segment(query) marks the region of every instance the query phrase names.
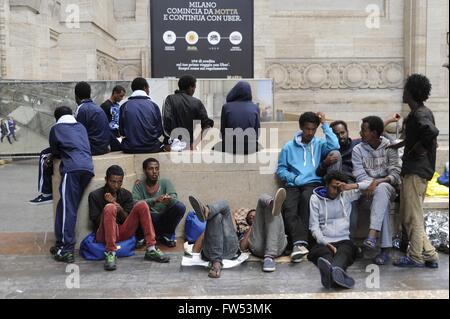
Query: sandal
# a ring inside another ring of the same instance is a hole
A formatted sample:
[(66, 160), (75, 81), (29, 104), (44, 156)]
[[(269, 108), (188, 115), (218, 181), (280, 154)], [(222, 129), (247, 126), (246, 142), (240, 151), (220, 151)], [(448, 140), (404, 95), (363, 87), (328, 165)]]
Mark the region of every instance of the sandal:
[(390, 261), (390, 257), (388, 253), (384, 252), (380, 252), (373, 260), (375, 264), (380, 266), (385, 265)]
[(366, 248), (370, 250), (375, 250), (376, 248), (377, 243), (377, 239), (376, 238), (368, 237), (368, 238), (364, 240), (363, 245)]
[(208, 276), (210, 278), (215, 278), (213, 279), (220, 278), (221, 274), (222, 264), (221, 262), (214, 262), (210, 263), (210, 264)]

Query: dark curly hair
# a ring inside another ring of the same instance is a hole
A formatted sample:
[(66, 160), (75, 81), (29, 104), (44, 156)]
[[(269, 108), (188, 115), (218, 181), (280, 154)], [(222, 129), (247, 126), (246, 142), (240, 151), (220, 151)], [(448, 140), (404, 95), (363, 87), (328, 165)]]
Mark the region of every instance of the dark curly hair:
[(336, 126), (341, 125), (343, 125), (347, 132), (349, 132), (348, 128), (348, 124), (344, 121), (340, 120), (336, 121), (335, 121), (330, 124), (330, 126), (332, 129)]
[(406, 80), (405, 88), (416, 102), (422, 103), (428, 100), (431, 94), (432, 86), (429, 80), (426, 76), (419, 74), (413, 74)]
[(307, 123), (312, 123), (317, 125), (318, 127), (320, 124), (320, 120), (319, 116), (315, 113), (311, 112), (307, 112), (303, 114), (300, 117), (299, 121), (300, 127), (302, 127)]
[(331, 172), (327, 174), (324, 178), (325, 184), (328, 185), (330, 184), (332, 180), (336, 180), (341, 182), (348, 183), (350, 179), (350, 177), (343, 173), (339, 171), (331, 171)]
[(123, 177), (125, 175), (123, 170), (120, 166), (116, 165), (112, 165), (114, 166), (109, 167), (106, 172), (106, 178), (108, 179), (112, 176), (121, 176)]
[(362, 123), (368, 123), (370, 131), (374, 131), (377, 132), (378, 136), (380, 136), (383, 134), (384, 130), (384, 123), (382, 119), (380, 117), (376, 116), (370, 116), (363, 119), (362, 118)]

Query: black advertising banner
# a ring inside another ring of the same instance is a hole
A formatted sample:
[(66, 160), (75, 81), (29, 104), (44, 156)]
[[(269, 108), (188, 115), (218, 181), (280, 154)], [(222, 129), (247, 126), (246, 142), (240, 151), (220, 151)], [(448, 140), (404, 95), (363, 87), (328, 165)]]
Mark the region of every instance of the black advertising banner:
[(152, 78), (179, 77), (185, 74), (190, 74), (198, 78), (225, 78), (232, 77), (253, 78), (253, 44), (254, 40), (253, 27), (253, 0), (225, 0), (203, 1), (171, 0), (151, 0)]

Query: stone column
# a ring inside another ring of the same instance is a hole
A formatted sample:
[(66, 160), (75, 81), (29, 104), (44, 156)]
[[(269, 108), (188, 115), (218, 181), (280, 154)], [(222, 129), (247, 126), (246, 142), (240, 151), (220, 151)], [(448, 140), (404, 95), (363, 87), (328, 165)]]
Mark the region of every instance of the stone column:
[(434, 113), (438, 127), (441, 133), (440, 137), (441, 145), (448, 144), (449, 132), (448, 108), (449, 102), (448, 75), (448, 70), (442, 66), (447, 60), (448, 48), (446, 41), (446, 35), (448, 31), (449, 18), (448, 16), (449, 4), (447, 0), (405, 0), (405, 15), (404, 19), (405, 35), (405, 73), (407, 76), (414, 73), (418, 73), (426, 75), (430, 80), (433, 86), (432, 95), (426, 104)]
[(405, 74), (408, 75), (416, 73), (426, 74), (426, 68), (427, 38), (427, 0), (405, 0), (405, 15), (404, 19), (405, 41)]
[(0, 0), (0, 79), (7, 77), (7, 36), (8, 32), (7, 32), (8, 2), (7, 0)]

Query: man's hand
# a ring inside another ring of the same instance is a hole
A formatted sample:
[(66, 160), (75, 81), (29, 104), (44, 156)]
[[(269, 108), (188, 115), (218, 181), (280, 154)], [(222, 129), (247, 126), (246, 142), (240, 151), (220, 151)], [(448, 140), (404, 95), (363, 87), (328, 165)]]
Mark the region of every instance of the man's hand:
[(354, 190), (359, 188), (358, 184), (349, 184), (342, 182), (338, 182), (337, 185), (339, 188), (341, 192), (346, 191)]
[(337, 251), (337, 248), (334, 246), (330, 244), (328, 244), (327, 247), (332, 253), (334, 255), (336, 255)]
[(374, 194), (375, 189), (376, 189), (379, 184), (379, 180), (374, 179), (366, 191), (365, 194), (368, 199), (372, 198)]
[(109, 203), (116, 204), (116, 198), (110, 193), (106, 193), (104, 196), (105, 201)]
[(156, 201), (157, 203), (161, 203), (165, 205), (166, 205), (170, 202), (171, 198), (171, 196), (167, 194), (163, 195), (161, 195)]
[(167, 144), (165, 146), (164, 144), (163, 151), (166, 152), (171, 152), (171, 146)]
[(320, 119), (321, 124), (324, 124), (326, 121), (326, 117), (325, 113), (321, 112), (318, 112), (316, 113), (317, 115)]
[(51, 167), (52, 167), (53, 163), (53, 156), (51, 155), (49, 155), (44, 163), (45, 168), (47, 169)]
[(405, 144), (406, 146), (405, 141), (403, 141), (401, 142), (396, 144), (392, 144), (387, 147), (387, 149), (392, 149), (397, 150), (405, 146)]
[(334, 164), (339, 160), (339, 155), (335, 153), (331, 153), (324, 159), (323, 164), (327, 167), (329, 167)]

